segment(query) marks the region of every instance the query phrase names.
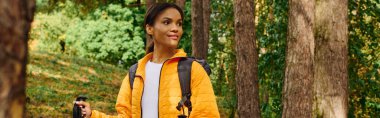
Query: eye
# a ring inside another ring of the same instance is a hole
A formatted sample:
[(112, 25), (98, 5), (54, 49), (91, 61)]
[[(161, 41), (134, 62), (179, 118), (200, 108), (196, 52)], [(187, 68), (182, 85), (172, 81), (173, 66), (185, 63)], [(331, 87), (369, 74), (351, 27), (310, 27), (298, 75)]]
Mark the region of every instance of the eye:
[(164, 19), (163, 24), (167, 25), (171, 23), (170, 22), (169, 20), (165, 20)]
[(184, 24), (182, 22), (178, 22), (177, 24), (178, 26), (182, 26)]

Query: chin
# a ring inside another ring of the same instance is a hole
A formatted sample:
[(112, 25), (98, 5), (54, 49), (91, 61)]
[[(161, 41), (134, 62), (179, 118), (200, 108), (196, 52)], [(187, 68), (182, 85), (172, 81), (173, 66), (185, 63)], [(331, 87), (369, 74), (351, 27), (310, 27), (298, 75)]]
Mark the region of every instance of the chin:
[(179, 43), (177, 42), (174, 43), (174, 42), (170, 43), (168, 46), (171, 48), (177, 48)]
[(172, 46), (169, 48), (176, 49), (178, 48), (177, 44), (176, 46)]
[(168, 47), (172, 49), (177, 49), (178, 48), (178, 44), (174, 45), (169, 45)]

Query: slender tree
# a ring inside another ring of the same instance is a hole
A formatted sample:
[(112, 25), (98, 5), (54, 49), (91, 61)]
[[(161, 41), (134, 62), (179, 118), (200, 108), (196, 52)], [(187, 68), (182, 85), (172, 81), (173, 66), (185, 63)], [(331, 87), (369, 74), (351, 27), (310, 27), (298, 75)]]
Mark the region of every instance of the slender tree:
[(348, 0), (320, 0), (316, 2), (315, 16), (315, 23), (314, 32), (316, 47), (315, 51), (314, 66), (315, 70), (314, 71), (314, 111), (317, 111), (313, 115), (319, 117), (334, 118), (346, 118), (348, 113), (348, 69), (347, 67), (348, 61)]
[(28, 51), (27, 47), (28, 33), (30, 29), (31, 23), (33, 19), (35, 4), (35, 0), (1, 0), (0, 3), (0, 69), (0, 118), (18, 118), (25, 117), (25, 104), (26, 96), (25, 92), (26, 84), (26, 71), (27, 55)]
[(158, 4), (159, 3), (167, 2), (169, 0), (157, 0)]
[(192, 28), (192, 55), (195, 57), (206, 59), (207, 58), (207, 54), (209, 37), (209, 32), (210, 12), (210, 5), (209, 0), (192, 0), (191, 2), (192, 6), (191, 10)]
[(312, 100), (313, 96), (312, 92), (313, 78), (313, 71), (314, 45), (313, 25), (314, 21), (315, 0), (289, 0), (288, 27), (286, 58), (285, 77), (283, 89), (283, 118), (292, 118), (297, 117), (304, 118), (308, 118), (312, 117)]
[(175, 1), (178, 6), (180, 6), (184, 11), (185, 7), (185, 4), (186, 0), (177, 0)]
[(234, 18), (235, 18), (234, 22), (235, 30), (235, 42), (237, 65), (236, 76), (236, 83), (238, 103), (237, 102), (238, 109), (238, 113), (239, 117), (246, 118), (259, 118), (260, 116), (259, 100), (258, 77), (257, 73), (258, 67), (257, 63), (258, 61), (258, 56), (256, 48), (255, 37), (255, 27), (254, 18), (255, 6), (253, 0), (234, 0)]
[[(202, 5), (203, 24), (203, 42), (197, 42), (199, 43), (198, 45), (194, 45), (194, 43), (193, 42), (193, 46), (198, 46), (202, 47), (202, 49), (198, 50), (199, 51), (192, 54), (200, 55), (198, 56), (204, 59), (207, 59), (208, 47), (209, 39), (210, 23), (210, 17), (211, 11), (210, 4), (210, 0), (202, 0), (203, 4), (202, 2), (203, 7)], [(197, 53), (199, 54), (196, 54)]]
[(155, 0), (146, 0), (146, 8), (148, 9), (151, 5), (155, 4)]

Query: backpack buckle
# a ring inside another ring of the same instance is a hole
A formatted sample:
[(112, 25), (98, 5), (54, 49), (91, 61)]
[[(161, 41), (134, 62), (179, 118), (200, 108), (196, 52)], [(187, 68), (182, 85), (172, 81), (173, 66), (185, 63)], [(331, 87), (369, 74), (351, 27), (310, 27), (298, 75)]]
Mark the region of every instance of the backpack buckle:
[(179, 115), (178, 114), (178, 118), (185, 118), (187, 117), (184, 112), (184, 106), (188, 108), (188, 113), (189, 117), (192, 110), (192, 105), (190, 99), (187, 98), (190, 98), (191, 94), (192, 93), (190, 93), (186, 95), (182, 97), (182, 98), (179, 102), (176, 108), (177, 108), (178, 111), (181, 111), (182, 108), (183, 112), (182, 110), (183, 113)]

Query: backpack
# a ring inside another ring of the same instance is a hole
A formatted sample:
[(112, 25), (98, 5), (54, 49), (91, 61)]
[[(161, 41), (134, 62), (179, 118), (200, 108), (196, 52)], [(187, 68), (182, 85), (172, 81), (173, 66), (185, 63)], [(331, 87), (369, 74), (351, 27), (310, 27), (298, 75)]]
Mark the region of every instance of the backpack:
[[(188, 113), (189, 115), (192, 110), (191, 101), (190, 102), (191, 92), (190, 86), (191, 78), (191, 70), (192, 64), (194, 61), (202, 65), (202, 66), (203, 67), (209, 76), (211, 73), (211, 69), (209, 65), (207, 64), (206, 60), (193, 57), (184, 57), (180, 59), (178, 63), (178, 74), (180, 82), (180, 85), (182, 93), (182, 98), (178, 104), (177, 109), (178, 110), (180, 110), (183, 106), (184, 104), (187, 108), (188, 106)], [(129, 70), (129, 76), (130, 86), (132, 90), (133, 88), (133, 84), (135, 77), (135, 75), (137, 68), (138, 63), (132, 65)]]

